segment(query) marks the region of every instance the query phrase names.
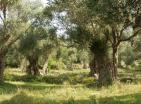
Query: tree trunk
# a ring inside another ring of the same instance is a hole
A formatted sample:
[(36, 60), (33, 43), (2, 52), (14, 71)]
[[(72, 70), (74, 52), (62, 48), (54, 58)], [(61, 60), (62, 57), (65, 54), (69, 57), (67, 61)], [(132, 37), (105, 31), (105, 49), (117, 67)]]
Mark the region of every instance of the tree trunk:
[(4, 66), (5, 68), (4, 61), (4, 57), (1, 53), (0, 56), (0, 82), (1, 84), (4, 80)]
[(112, 65), (112, 61), (109, 57), (109, 51), (107, 39), (103, 38), (99, 38), (99, 36), (96, 40), (96, 37), (91, 44), (91, 45), (90, 49), (93, 54), (94, 54), (96, 66), (96, 70), (97, 70), (99, 75), (98, 76), (98, 84), (100, 87), (104, 86), (108, 86), (112, 84), (114, 80), (112, 76), (112, 72), (113, 68)]
[(111, 60), (106, 57), (108, 56), (103, 56), (105, 55), (96, 57), (97, 65), (97, 67), (99, 71), (99, 75), (98, 80), (100, 88), (102, 86), (107, 86), (112, 84), (113, 82), (112, 73), (111, 69), (112, 70), (111, 64), (113, 64), (108, 60)]
[(6, 7), (4, 7), (3, 12), (4, 19), (6, 20)]
[(36, 58), (31, 57), (27, 60), (29, 60), (29, 64), (27, 68), (27, 73), (29, 74), (36, 75), (40, 75), (39, 69), (38, 66), (38, 59)]
[(25, 73), (27, 66), (27, 62), (26, 58), (24, 58), (22, 59), (20, 65), (21, 63), (20, 67), (23, 73), (24, 71)]
[(29, 64), (26, 69), (26, 73), (29, 75), (32, 75), (32, 66)]
[(44, 65), (43, 66), (43, 74), (46, 75), (47, 75), (48, 71), (48, 58), (47, 58)]
[(89, 64), (90, 70), (89, 75), (93, 77), (95, 75), (93, 74), (98, 74), (98, 71), (97, 71), (95, 58), (93, 58)]
[(83, 69), (87, 69), (88, 68), (86, 62), (83, 62)]
[(36, 75), (40, 75), (40, 74), (37, 63), (35, 61), (32, 66), (33, 72), (34, 72), (33, 75), (38, 76)]
[(117, 79), (118, 69), (117, 71), (118, 65), (118, 61), (117, 48), (116, 46), (113, 46), (112, 60), (113, 62), (113, 70), (112, 75), (113, 73), (113, 78)]

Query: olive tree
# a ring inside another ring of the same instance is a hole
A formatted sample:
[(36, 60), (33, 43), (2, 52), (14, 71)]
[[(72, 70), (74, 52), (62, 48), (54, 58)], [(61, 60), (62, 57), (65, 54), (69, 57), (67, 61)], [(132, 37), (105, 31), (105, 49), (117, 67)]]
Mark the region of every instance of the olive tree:
[[(0, 0), (0, 13), (1, 11), (0, 16), (1, 21), (0, 23), (1, 27), (0, 25), (0, 82), (3, 82), (3, 77), (5, 62), (5, 57), (8, 52), (10, 48), (20, 37), (24, 31), (26, 31), (29, 25), (28, 26), (27, 22), (21, 17), (26, 14), (22, 14), (20, 9), (16, 8), (22, 3), (20, 1), (16, 0)], [(14, 13), (18, 14), (21, 13), (20, 17), (19, 15), (13, 15), (12, 16), (12, 12), (14, 14)]]
[[(57, 9), (57, 12), (66, 12), (65, 19), (64, 19), (67, 24), (65, 24), (67, 30), (69, 30), (69, 35), (76, 44), (76, 42), (79, 44), (84, 46), (87, 45), (87, 47), (92, 47), (94, 48), (90, 49), (94, 55), (96, 62), (98, 70), (102, 72), (104, 74), (104, 77), (102, 77), (103, 75), (99, 73), (99, 77), (101, 85), (104, 85), (103, 81), (107, 79), (112, 75), (111, 80), (113, 80), (117, 79), (117, 54), (118, 48), (121, 42), (128, 41), (130, 41), (137, 35), (141, 32), (140, 23), (141, 25), (140, 18), (141, 5), (140, 0), (123, 0), (125, 1), (117, 0), (107, 0), (109, 1), (102, 0), (98, 1), (88, 0), (87, 1), (83, 0), (69, 0), (65, 1), (61, 0), (56, 0), (55, 3), (59, 9)], [(108, 48), (106, 51), (103, 47), (103, 49), (100, 48), (104, 46), (107, 47), (111, 47), (112, 51), (112, 53), (108, 52)], [(99, 55), (104, 57), (97, 57), (97, 52), (96, 54), (94, 50), (100, 50), (99, 49), (102, 51), (98, 51), (104, 54)], [(102, 62), (101, 64), (98, 60), (100, 59), (104, 61), (103, 62), (104, 66), (101, 66)], [(110, 74), (105, 75), (104, 71), (109, 73)], [(97, 44), (95, 48), (93, 46), (93, 44)], [(109, 62), (105, 61), (109, 59)], [(98, 37), (99, 40), (97, 41), (97, 37)], [(105, 53), (101, 52), (104, 51)], [(96, 40), (97, 42), (95, 43)]]

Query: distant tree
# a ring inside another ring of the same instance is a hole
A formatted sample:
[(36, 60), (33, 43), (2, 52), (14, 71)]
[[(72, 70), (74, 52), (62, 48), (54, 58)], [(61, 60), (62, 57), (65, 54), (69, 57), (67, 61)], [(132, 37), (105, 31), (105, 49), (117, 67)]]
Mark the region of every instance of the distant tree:
[[(27, 31), (23, 37), (24, 38), (21, 38), (19, 50), (26, 58), (28, 60), (29, 64), (27, 67), (27, 73), (30, 74), (37, 75), (41, 74), (39, 72), (40, 65), (38, 63), (39, 57), (42, 55), (44, 55), (45, 60), (46, 59), (45, 63), (43, 67), (43, 70), (46, 70), (47, 66), (47, 62), (49, 55), (51, 52), (52, 48), (54, 48), (54, 44), (50, 42), (52, 38), (51, 38), (53, 34), (51, 31), (54, 29), (50, 29), (45, 26), (39, 22), (41, 21), (39, 20), (35, 20), (33, 24), (29, 30), (30, 31)], [(42, 22), (44, 23), (43, 20)]]
[(83, 63), (83, 68), (86, 69), (88, 68), (87, 64), (89, 63), (89, 52), (85, 50), (78, 50), (77, 55), (77, 56), (80, 61), (82, 65)]
[[(0, 32), (0, 82), (3, 82), (3, 77), (5, 62), (5, 58), (10, 49), (17, 40), (19, 40), (25, 32), (26, 33), (31, 27), (33, 22), (33, 16), (38, 13), (38, 12), (42, 10), (41, 5), (41, 3), (34, 1), (33, 2), (29, 0), (0, 0), (0, 17), (1, 21)], [(35, 6), (31, 5), (34, 4)]]

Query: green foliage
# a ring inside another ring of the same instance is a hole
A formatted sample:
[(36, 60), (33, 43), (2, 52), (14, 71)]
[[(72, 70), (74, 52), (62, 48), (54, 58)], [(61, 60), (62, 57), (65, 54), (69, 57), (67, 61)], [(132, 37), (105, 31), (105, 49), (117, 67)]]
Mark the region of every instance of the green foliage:
[(2, 0), (0, 1), (2, 6), (2, 4), (5, 5), (3, 4), (11, 5), (16, 4), (14, 3), (18, 2), (18, 0)]
[(51, 60), (53, 61), (49, 60), (48, 67), (49, 69), (58, 70), (66, 69), (66, 66), (63, 62), (59, 61), (55, 60), (57, 61), (53, 60), (55, 61)]
[(52, 60), (54, 59), (50, 60), (49, 61), (48, 65), (49, 69), (52, 69), (59, 70), (59, 68), (57, 64), (57, 60)]
[[(119, 51), (119, 61), (122, 65), (123, 64), (124, 67), (128, 67), (129, 69), (136, 69), (134, 70), (139, 69), (140, 61), (140, 55), (141, 57), (140, 52), (140, 47), (139, 49), (140, 45), (140, 41), (139, 43), (140, 37), (141, 36), (134, 38), (137, 40), (135, 41), (132, 40), (130, 44), (129, 42), (121, 45)], [(129, 68), (130, 66), (131, 68)]]
[(21, 61), (20, 55), (15, 47), (14, 47), (10, 49), (6, 56), (6, 61), (5, 59), (6, 63), (6, 66), (11, 67), (13, 67), (18, 68), (20, 64), (20, 59)]
[(40, 51), (41, 53), (40, 47), (36, 46), (38, 45), (37, 42), (39, 40), (40, 40), (38, 36), (40, 34), (35, 33), (39, 30), (38, 29), (36, 30), (35, 29), (31, 30), (28, 34), (27, 32), (26, 36), (23, 37), (20, 42), (20, 46), (19, 51), (23, 54), (28, 57), (29, 56), (33, 54), (36, 56), (37, 56)]
[[(64, 47), (60, 47), (57, 51), (56, 55), (56, 59), (58, 59), (55, 61), (59, 61), (59, 65), (61, 70), (63, 68), (64, 70), (66, 66), (68, 70), (69, 69), (72, 70), (75, 69), (80, 69), (83, 67), (79, 64), (87, 64), (89, 61), (88, 62), (89, 58), (88, 51), (84, 50), (81, 50), (74, 47), (70, 47), (68, 48)], [(61, 69), (61, 64), (63, 66)], [(65, 66), (63, 65), (64, 63), (65, 65)]]
[(122, 53), (120, 53), (121, 60), (123, 60), (124, 61), (126, 65), (131, 65), (135, 60), (135, 56), (136, 58), (134, 51), (133, 53), (133, 48), (129, 46), (128, 45)]
[[(78, 26), (76, 27), (75, 27), (67, 31), (67, 33), (69, 36), (70, 41), (74, 41), (79, 47), (84, 48), (88, 47), (89, 45), (89, 43), (92, 38), (91, 39), (92, 35), (89, 31), (85, 29), (85, 26), (81, 27), (82, 26)], [(83, 47), (82, 45), (83, 43)]]
[(77, 57), (78, 57), (78, 61), (80, 61), (82, 63), (88, 63), (89, 61), (89, 52), (85, 50), (80, 50), (79, 52), (78, 50)]
[(107, 54), (108, 48), (107, 40), (103, 37), (102, 38), (98, 37), (97, 37), (93, 39), (92, 43), (89, 44), (91, 44), (90, 47), (91, 51), (94, 52), (95, 55), (101, 56), (102, 53), (102, 55)]

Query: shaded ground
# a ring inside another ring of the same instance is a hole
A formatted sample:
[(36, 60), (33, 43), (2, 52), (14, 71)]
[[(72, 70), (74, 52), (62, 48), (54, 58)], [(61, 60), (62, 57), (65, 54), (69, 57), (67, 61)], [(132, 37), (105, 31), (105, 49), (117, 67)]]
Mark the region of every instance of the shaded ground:
[(66, 82), (73, 85), (78, 84), (87, 84), (95, 82), (95, 79), (93, 77), (89, 77), (88, 74), (88, 70), (75, 70), (77, 71), (72, 72), (74, 71), (52, 71), (46, 76), (45, 77), (41, 76), (37, 77), (39, 76), (35, 77), (37, 76), (31, 76), (23, 74), (18, 74), (18, 72), (15, 73), (9, 72), (6, 74), (5, 80), (10, 81), (31, 82), (42, 82), (50, 84), (62, 84)]
[[(18, 70), (14, 70), (12, 71), (7, 71), (6, 74), (6, 78), (7, 82), (0, 85), (0, 104), (141, 104), (141, 84), (139, 83), (117, 83), (114, 85), (107, 88), (104, 88), (98, 89), (95, 87), (88, 87), (88, 85), (94, 86), (95, 85), (90, 83), (95, 83), (96, 80), (94, 78), (88, 77), (88, 72), (90, 71), (85, 70), (67, 71), (54, 71), (50, 72), (49, 76), (45, 77), (39, 77), (27, 76), (19, 71)], [(125, 77), (125, 73), (121, 73), (121, 78), (124, 78), (129, 77), (128, 73)]]

